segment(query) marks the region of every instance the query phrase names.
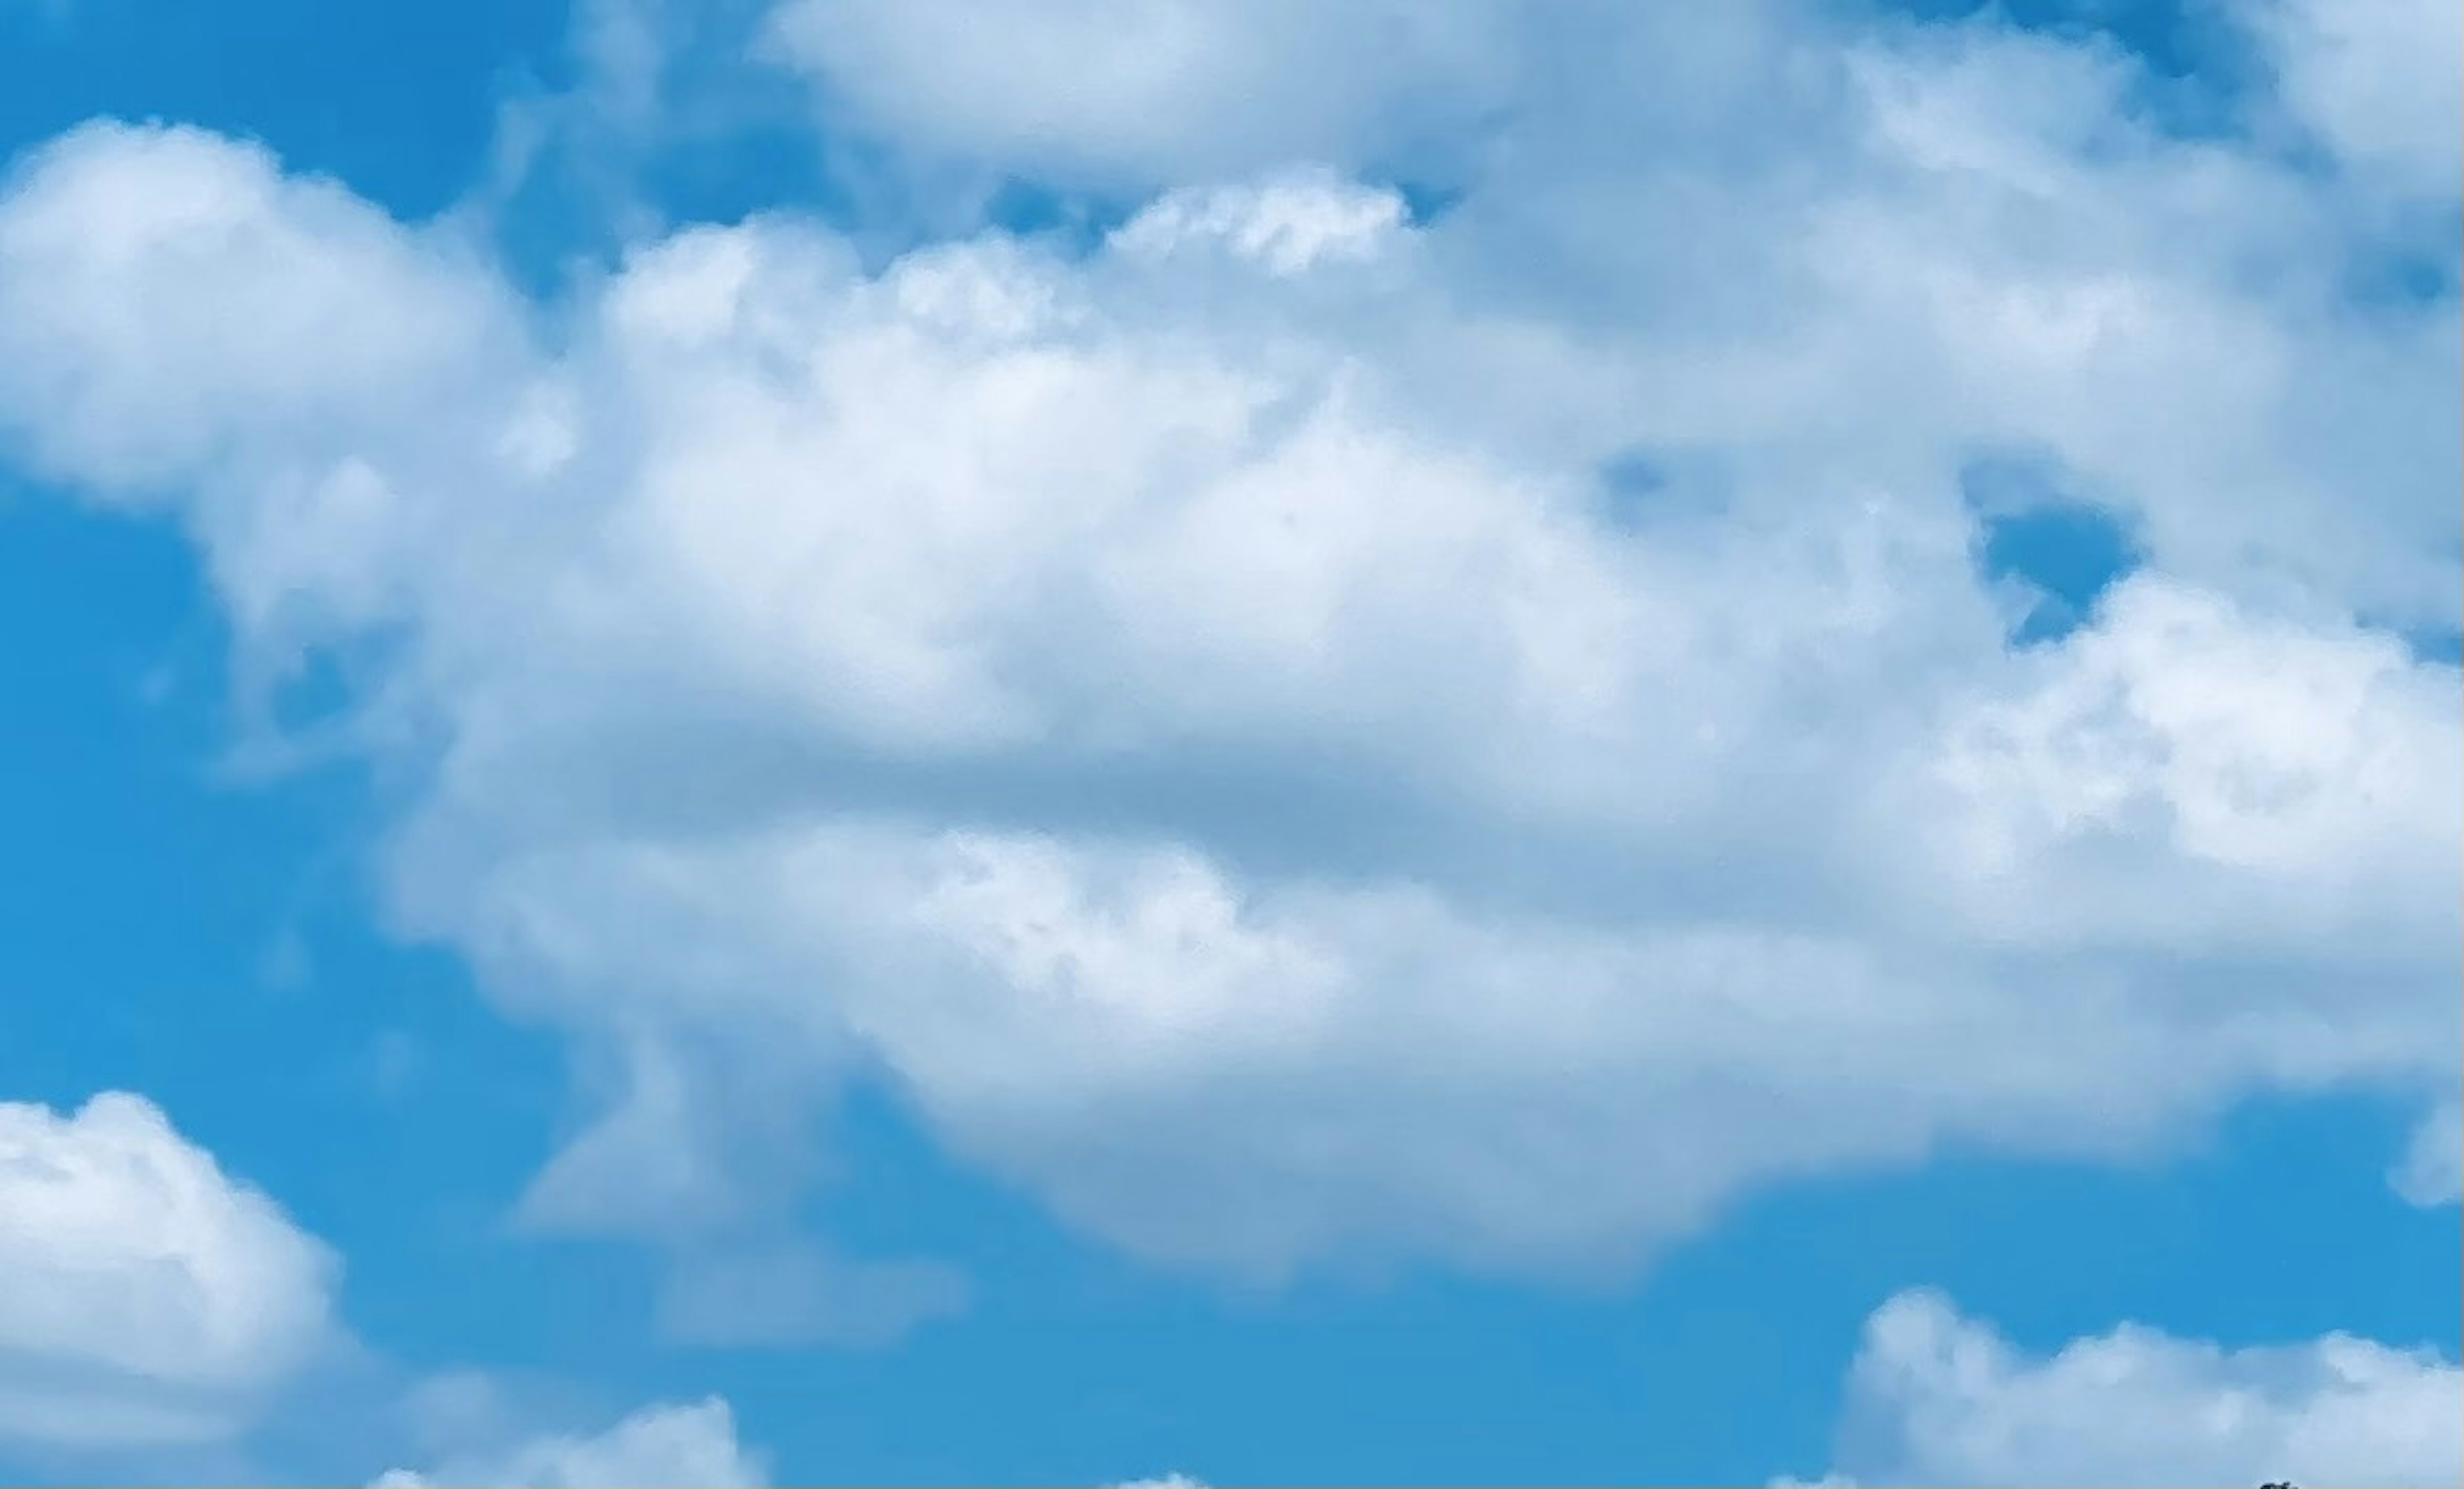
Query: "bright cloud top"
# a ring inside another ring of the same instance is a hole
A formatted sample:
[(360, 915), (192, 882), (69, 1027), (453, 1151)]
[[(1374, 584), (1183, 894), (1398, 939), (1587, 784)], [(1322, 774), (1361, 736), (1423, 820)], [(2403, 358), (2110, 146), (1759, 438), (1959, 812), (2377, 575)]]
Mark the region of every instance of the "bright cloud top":
[(182, 1444), (221, 1438), (238, 1432), (267, 1393), (341, 1339), (330, 1316), (336, 1259), (265, 1195), (228, 1175), (142, 1098), (108, 1092), (67, 1116), (29, 1103), (0, 1103), (0, 1435), (66, 1446)]

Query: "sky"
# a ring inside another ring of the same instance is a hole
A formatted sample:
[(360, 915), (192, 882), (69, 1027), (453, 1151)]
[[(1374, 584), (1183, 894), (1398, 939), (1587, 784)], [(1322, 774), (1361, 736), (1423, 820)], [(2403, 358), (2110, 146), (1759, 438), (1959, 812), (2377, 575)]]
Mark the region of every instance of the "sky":
[(815, 1484), (2453, 1484), (2464, 1481), (2464, 21), (2449, 0), (441, 0), (423, 6), (0, 0), (0, 1477), (13, 1482), (606, 1486)]

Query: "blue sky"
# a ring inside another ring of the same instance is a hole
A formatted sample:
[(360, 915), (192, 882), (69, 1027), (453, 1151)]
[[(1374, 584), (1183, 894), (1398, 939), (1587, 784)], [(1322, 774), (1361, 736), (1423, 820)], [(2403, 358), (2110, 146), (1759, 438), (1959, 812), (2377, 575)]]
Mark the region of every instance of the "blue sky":
[(2458, 627), (2455, 16), (2339, 0), (2197, 4), (1511, 6), (613, 0), (404, 8), (0, 0), (0, 1473), (19, 1481), (595, 1483), (1648, 1482), (2454, 1482), (2464, 1475), (2457, 1187)]

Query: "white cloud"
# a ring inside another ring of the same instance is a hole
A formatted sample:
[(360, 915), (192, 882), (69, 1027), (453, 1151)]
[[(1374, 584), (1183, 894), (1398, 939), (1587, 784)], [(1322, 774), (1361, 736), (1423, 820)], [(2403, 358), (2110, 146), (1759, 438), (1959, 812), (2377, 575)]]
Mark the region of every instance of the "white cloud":
[[(1826, 55), (1859, 36), (1855, 11), (1804, 0), (1754, 0), (1706, 11), (1580, 0), (1537, 11), (1493, 0), (1315, 6), (1301, 0), (1021, 0), (992, 24), (956, 0), (777, 0), (770, 17), (771, 52), (810, 82), (833, 133), (862, 130), (901, 150), (1070, 182), (1145, 188), (1318, 162), (1343, 168), (1388, 165), (1453, 181), (1564, 169), (1552, 157), (1719, 155), (1733, 169), (1776, 138), (1810, 154), (1835, 85)], [(2322, 145), (2366, 195), (2454, 200), (2464, 108), (2453, 60), (2464, 39), (2456, 8), (2437, 0), (2235, 0), (2214, 10), (2237, 30), (2261, 86), (2236, 124), (2273, 144), (2279, 129)], [(1966, 155), (1994, 147), (1995, 125), (2120, 115), (2120, 89), (2082, 99), (2045, 69), (2000, 75), (1970, 98), (1992, 120), (1963, 120)], [(2050, 55), (2083, 56), (2092, 47), (2027, 44)]]
[(715, 1397), (689, 1404), (658, 1404), (645, 1407), (599, 1433), (539, 1434), (489, 1452), (451, 1457), (429, 1472), (390, 1471), (374, 1481), (373, 1489), (424, 1489), (429, 1485), (468, 1486), (472, 1489), (757, 1489), (767, 1482), (765, 1460), (738, 1443), (733, 1413), (727, 1403)]
[(2411, 1202), (2425, 1207), (2456, 1203), (2464, 1194), (2464, 1111), (2453, 1101), (2432, 1110), (2421, 1120), (2402, 1160), (2390, 1176), (2397, 1193)]
[(2427, 1350), (2403, 1350), (2339, 1334), (2299, 1346), (2228, 1350), (2135, 1325), (2072, 1342), (2051, 1357), (2030, 1357), (1930, 1291), (1895, 1297), (1873, 1316), (1849, 1383), (1840, 1446), (1847, 1478), (1825, 1478), (1833, 1483), (2116, 1485), (2292, 1482), (2314, 1486), (2453, 1484), (2464, 1473), (2464, 1372)]
[(210, 1441), (239, 1433), (267, 1394), (341, 1338), (329, 1312), (338, 1265), (324, 1246), (298, 1230), (271, 1199), (222, 1171), (211, 1156), (183, 1138), (152, 1105), (134, 1095), (105, 1092), (65, 1117), (42, 1106), (0, 1102), (0, 1436), (56, 1447), (129, 1449)]
[[(150, 130), (140, 151), (118, 127), (86, 127), (45, 146), (31, 189), (13, 195), (5, 251), (12, 265), (40, 272), (39, 280), (14, 282), (7, 297), (10, 336), (18, 344), (75, 338), (97, 355), (76, 365), (12, 361), (6, 374), (11, 402), (45, 413), (30, 453), (37, 463), (130, 496), (187, 485), (237, 431), (348, 440), (355, 420), (457, 376), (472, 343), (500, 333), (506, 306), (485, 293), (487, 280), (452, 270), (336, 183), (278, 178), (263, 152), (198, 130)], [(346, 546), (343, 533), (322, 526), (300, 536), (301, 549)], [(199, 279), (216, 285), (212, 302), (185, 299), (177, 291)], [(341, 523), (350, 492), (336, 488), (329, 522)], [(372, 287), (385, 292), (378, 303), (358, 298)]]
[(1339, 152), (1341, 160), (1452, 135), (1505, 101), (1520, 38), (1503, 8), (1491, 3), (1409, 5), (1381, 0), (1331, 9), (1293, 0), (1237, 5), (1212, 0), (1046, 0), (1003, 9), (996, 18), (952, 0), (898, 5), (870, 0), (792, 0), (775, 10), (770, 30), (778, 55), (814, 78), (831, 100), (895, 141), (959, 155), (983, 154), (1084, 180), (1160, 180), (1247, 169)]
[[(1209, 182), (1173, 136), (1123, 145), (1185, 181), (1089, 254), (983, 234), (868, 267), (848, 242), (790, 214), (669, 236), (547, 311), (527, 306), (463, 247), (203, 135), (99, 127), (35, 157), (0, 207), (0, 419), (41, 468), (106, 494), (176, 496), (260, 673), (319, 644), (364, 668), (366, 708), (340, 739), (397, 773), (406, 806), (385, 860), (397, 924), (464, 950), (500, 999), (575, 1029), (609, 1073), (602, 1119), (546, 1171), (524, 1208), (536, 1225), (627, 1230), (723, 1257), (781, 1227), (832, 1083), (882, 1066), (953, 1148), (1031, 1186), (1069, 1219), (1153, 1258), (1268, 1275), (1347, 1249), (1525, 1269), (1626, 1261), (1788, 1174), (1912, 1161), (1944, 1142), (2098, 1155), (2145, 1149), (2248, 1093), (2365, 1085), (2432, 1094), (2455, 1079), (2459, 800), (2455, 678), (2360, 620), (2453, 624), (2453, 307), (2351, 309), (2333, 288), (2364, 244), (2327, 179), (2220, 142), (2171, 140), (2130, 113), (2127, 58), (1983, 27), (1791, 31), (1779, 8), (1620, 8), (1517, 32), (1512, 55), (1547, 62), (1461, 203), (1431, 224), (1337, 171), (1287, 169), (1278, 123), (1231, 148), (1252, 184)], [(1976, 576), (1962, 465), (2017, 448), (2139, 522), (2150, 562), (2057, 646), (2006, 646), (2006, 599)], [(1156, 26), (1306, 25), (1338, 8), (1213, 10), (1157, 7)], [(1106, 140), (1101, 88), (1087, 120), (1003, 99), (1063, 153)], [(1247, 111), (1220, 78), (1136, 76), (1116, 107), (1159, 96)], [(837, 5), (832, 37), (933, 16)], [(1292, 126), (1347, 164), (1349, 134), (1301, 108)], [(1637, 454), (1660, 486), (1629, 500), (1600, 471)], [(168, 306), (159, 355), (121, 307)], [(1664, 93), (1597, 70), (1647, 55)]]
[(2464, 12), (2439, 0), (2242, 0), (2241, 6), (2264, 42), (2291, 112), (2340, 155), (2407, 190), (2448, 202), (2456, 197), (2464, 165), (2464, 81), (2450, 62), (2464, 50)]

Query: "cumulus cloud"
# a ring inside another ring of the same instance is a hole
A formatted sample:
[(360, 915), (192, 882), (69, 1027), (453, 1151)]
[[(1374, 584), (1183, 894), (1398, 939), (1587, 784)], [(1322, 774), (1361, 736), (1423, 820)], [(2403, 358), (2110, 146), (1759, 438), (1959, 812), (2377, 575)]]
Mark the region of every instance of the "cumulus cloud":
[(490, 1452), (452, 1457), (429, 1472), (391, 1471), (375, 1479), (372, 1489), (425, 1489), (430, 1485), (467, 1486), (473, 1489), (758, 1489), (767, 1482), (765, 1459), (738, 1443), (733, 1412), (725, 1401), (713, 1397), (695, 1403), (649, 1405), (596, 1434), (550, 1434), (526, 1438)]
[[(2162, 129), (2133, 109), (2134, 64), (2113, 49), (1972, 25), (1840, 30), (1780, 7), (1435, 9), (1413, 26), (1508, 27), (1516, 102), (1459, 203), (1433, 220), (1361, 175), (1377, 151), (1298, 104), (1211, 167), (1168, 135), (1110, 164), (1086, 153), (1157, 98), (1251, 115), (1216, 31), (1268, 48), (1350, 8), (1214, 7), (1152, 7), (1199, 74), (1147, 77), (1173, 46), (1125, 46), (1117, 96), (986, 98), (965, 73), (868, 105), (899, 129), (907, 107), (1166, 189), (1091, 250), (986, 231), (878, 261), (792, 213), (660, 237), (551, 307), (529, 304), (465, 244), (200, 132), (94, 126), (30, 157), (0, 202), (0, 427), (28, 462), (105, 500), (166, 503), (196, 538), (256, 677), (317, 649), (344, 662), (360, 705), (323, 743), (372, 758), (402, 787), (383, 863), (395, 925), (461, 949), (506, 1006), (574, 1029), (605, 1071), (603, 1112), (531, 1192), (534, 1224), (643, 1233), (715, 1258), (780, 1228), (836, 1082), (884, 1076), (951, 1147), (1142, 1256), (1270, 1277), (1347, 1250), (1525, 1270), (1631, 1263), (1750, 1186), (1969, 1145), (2091, 1155), (2145, 1150), (2251, 1092), (2453, 1085), (2464, 735), (2453, 668), (2414, 656), (2393, 626), (2453, 626), (2457, 361), (2452, 304), (2355, 307), (2342, 289), (2368, 251), (2336, 175)], [(2054, 643), (2011, 644), (2012, 596), (1980, 575), (1964, 471), (2016, 449), (2134, 521), (2146, 560)], [(782, 11), (783, 44), (925, 57), (935, 9), (835, 3)], [(1457, 82), (1412, 44), (1309, 52), (1321, 64)], [(1019, 48), (1068, 43), (1067, 6), (1018, 9)], [(742, 1313), (716, 1285), (675, 1305), (703, 1324)], [(1323, 107), (1401, 120), (1375, 86)]]
[(1823, 1483), (2121, 1485), (2293, 1482), (2311, 1485), (2452, 1485), (2464, 1474), (2464, 1372), (2429, 1350), (2405, 1350), (2340, 1334), (2297, 1346), (2230, 1350), (2131, 1325), (2071, 1343), (2050, 1357), (2032, 1357), (1931, 1291), (1895, 1297), (1873, 1316), (1850, 1378), (1842, 1430), (1843, 1474)]
[(0, 1436), (50, 1447), (134, 1449), (206, 1443), (236, 1434), (269, 1392), (341, 1338), (330, 1314), (338, 1262), (264, 1194), (226, 1173), (143, 1098), (117, 1092), (99, 1095), (66, 1116), (39, 1105), (0, 1102)]

